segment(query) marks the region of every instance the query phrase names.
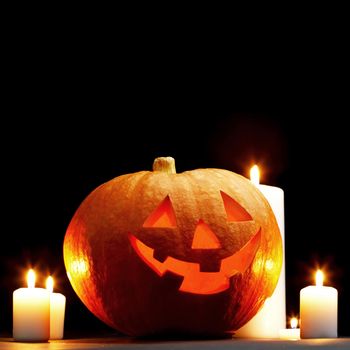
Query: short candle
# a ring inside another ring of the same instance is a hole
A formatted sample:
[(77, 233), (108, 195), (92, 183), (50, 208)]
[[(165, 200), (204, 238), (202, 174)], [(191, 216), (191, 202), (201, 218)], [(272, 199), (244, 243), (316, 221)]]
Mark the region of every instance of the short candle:
[(46, 282), (46, 287), (50, 294), (50, 339), (63, 339), (64, 325), (65, 309), (66, 299), (64, 295), (59, 293), (53, 293), (54, 282), (53, 277), (49, 276)]
[(280, 339), (287, 340), (299, 340), (300, 338), (300, 330), (301, 329), (297, 328), (298, 324), (298, 322), (297, 318), (292, 318), (290, 322), (291, 329), (281, 329), (279, 333), (280, 335)]
[(337, 338), (337, 312), (338, 294), (335, 288), (323, 286), (323, 273), (319, 269), (316, 274), (316, 285), (303, 288), (300, 292), (300, 302), (301, 338)]
[(50, 304), (49, 293), (46, 289), (40, 288), (35, 288), (35, 274), (33, 270), (29, 270), (27, 277), (28, 288), (21, 288), (14, 291), (13, 296), (13, 336), (16, 341), (34, 342), (41, 341), (46, 341), (49, 339), (50, 331)]

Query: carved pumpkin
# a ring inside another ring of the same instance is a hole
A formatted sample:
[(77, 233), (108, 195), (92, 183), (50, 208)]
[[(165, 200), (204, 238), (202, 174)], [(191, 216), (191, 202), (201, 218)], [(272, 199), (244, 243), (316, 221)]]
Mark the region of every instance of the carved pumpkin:
[(75, 214), (68, 228), (64, 243), (64, 258), (68, 276), (75, 291), (90, 311), (107, 324), (129, 335), (136, 336), (165, 333), (201, 334), (205, 335), (231, 333), (238, 329), (253, 317), (273, 291), (277, 283), (282, 263), (282, 247), (280, 233), (273, 213), (266, 199), (250, 181), (239, 175), (222, 169), (200, 169), (176, 174), (174, 160), (168, 157), (155, 159), (153, 172), (144, 171), (118, 177), (100, 186), (87, 197)]

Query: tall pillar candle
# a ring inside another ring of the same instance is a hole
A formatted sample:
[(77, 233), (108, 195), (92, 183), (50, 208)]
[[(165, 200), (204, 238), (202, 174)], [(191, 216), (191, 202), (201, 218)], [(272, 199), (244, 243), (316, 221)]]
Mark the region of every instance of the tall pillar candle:
[(259, 184), (259, 170), (257, 166), (254, 166), (251, 170), (251, 180), (263, 194), (269, 203), (275, 215), (278, 224), (282, 239), (283, 249), (283, 263), (278, 283), (272, 296), (266, 300), (262, 309), (245, 325), (236, 332), (237, 337), (264, 338), (279, 338), (281, 329), (285, 329), (286, 325), (286, 317), (285, 264), (285, 250), (284, 217), (284, 193), (282, 189), (277, 187), (264, 185)]

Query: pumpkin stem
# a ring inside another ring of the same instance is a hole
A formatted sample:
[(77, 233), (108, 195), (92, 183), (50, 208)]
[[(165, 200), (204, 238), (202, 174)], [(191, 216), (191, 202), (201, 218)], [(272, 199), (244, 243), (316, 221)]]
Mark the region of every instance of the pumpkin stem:
[(155, 159), (153, 163), (153, 171), (160, 171), (165, 172), (169, 174), (176, 174), (175, 162), (174, 158), (170, 157), (159, 157)]

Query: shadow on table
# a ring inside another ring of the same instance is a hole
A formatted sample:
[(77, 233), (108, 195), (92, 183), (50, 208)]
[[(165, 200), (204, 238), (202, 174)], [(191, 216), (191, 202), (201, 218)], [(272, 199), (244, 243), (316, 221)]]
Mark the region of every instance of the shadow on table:
[(80, 342), (89, 343), (109, 343), (107, 344), (116, 343), (120, 344), (135, 343), (135, 344), (140, 343), (144, 344), (147, 343), (151, 343), (175, 341), (192, 341), (209, 340), (232, 339), (232, 335), (231, 334), (216, 336), (201, 336), (175, 335), (168, 334), (138, 337), (130, 337), (117, 332), (100, 332), (96, 334), (91, 332), (87, 334), (83, 332), (73, 332), (75, 333), (66, 332), (64, 340), (65, 340), (71, 343), (82, 343)]

